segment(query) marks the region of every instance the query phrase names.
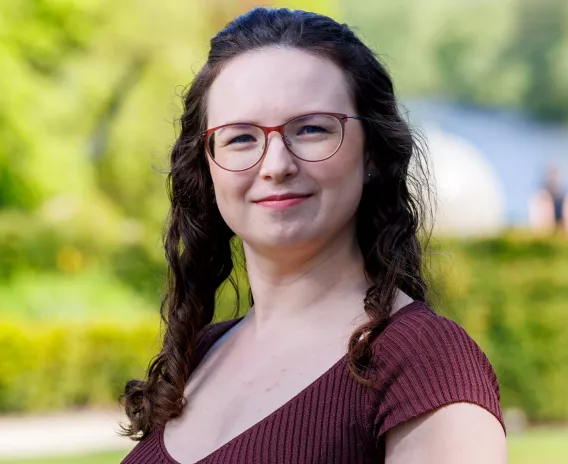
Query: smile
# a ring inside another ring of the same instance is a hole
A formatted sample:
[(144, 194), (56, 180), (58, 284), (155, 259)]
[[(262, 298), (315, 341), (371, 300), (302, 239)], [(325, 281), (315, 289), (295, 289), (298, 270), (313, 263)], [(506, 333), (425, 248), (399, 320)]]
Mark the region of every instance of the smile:
[(272, 200), (274, 199), (259, 201), (255, 203), (259, 205), (266, 208), (279, 210), (289, 208), (297, 205), (308, 199), (311, 195), (307, 196), (289, 198), (278, 200)]

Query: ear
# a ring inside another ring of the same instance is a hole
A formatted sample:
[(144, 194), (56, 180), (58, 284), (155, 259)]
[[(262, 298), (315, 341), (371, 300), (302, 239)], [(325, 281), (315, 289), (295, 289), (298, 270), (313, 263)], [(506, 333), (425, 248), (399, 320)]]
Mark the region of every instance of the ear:
[(365, 152), (364, 157), (364, 161), (365, 169), (369, 171), (370, 170), (374, 170), (375, 167), (373, 161), (369, 152)]
[(365, 153), (364, 161), (365, 173), (365, 182), (367, 182), (377, 175), (378, 171), (376, 167), (369, 154)]

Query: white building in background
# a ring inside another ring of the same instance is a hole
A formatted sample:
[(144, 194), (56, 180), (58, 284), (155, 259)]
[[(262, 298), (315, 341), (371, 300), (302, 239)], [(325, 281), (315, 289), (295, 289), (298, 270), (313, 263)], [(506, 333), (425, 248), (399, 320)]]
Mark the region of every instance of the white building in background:
[(568, 174), (568, 130), (565, 125), (538, 122), (515, 110), (481, 108), (441, 99), (415, 99), (403, 101), (402, 113), (407, 114), (413, 128), (437, 128), (443, 132), (442, 136), (458, 137), (460, 142), (472, 145), (478, 155), (473, 157), (487, 161), (483, 165), (489, 164), (493, 173), (490, 177), (498, 182), (487, 181), (493, 186), (497, 185), (502, 194), (505, 220), (508, 226), (517, 227), (528, 227), (531, 222), (529, 205), (534, 193), (542, 187), (543, 177), (551, 163)]
[(494, 168), (485, 155), (469, 142), (455, 135), (444, 132), (432, 126), (422, 129), (428, 144), (428, 160), (432, 185), (435, 195), (436, 205), (434, 234), (463, 236), (484, 236), (498, 234), (506, 226), (504, 189)]

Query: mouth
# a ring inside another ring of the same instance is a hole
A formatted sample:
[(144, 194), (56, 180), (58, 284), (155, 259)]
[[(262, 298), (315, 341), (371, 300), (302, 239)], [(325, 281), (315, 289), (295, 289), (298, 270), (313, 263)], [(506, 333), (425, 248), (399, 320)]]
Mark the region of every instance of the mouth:
[(290, 207), (295, 206), (303, 202), (312, 196), (311, 194), (305, 195), (298, 195), (288, 194), (286, 195), (276, 195), (265, 198), (255, 202), (257, 204), (260, 206), (271, 209), (285, 209)]

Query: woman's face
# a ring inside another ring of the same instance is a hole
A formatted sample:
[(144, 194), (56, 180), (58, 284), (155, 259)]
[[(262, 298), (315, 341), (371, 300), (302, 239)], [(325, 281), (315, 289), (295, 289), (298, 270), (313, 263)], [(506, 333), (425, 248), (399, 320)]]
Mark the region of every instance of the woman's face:
[[(354, 233), (355, 215), (361, 196), (364, 179), (364, 135), (360, 120), (347, 119), (342, 147), (330, 158), (317, 162), (308, 162), (298, 159), (287, 150), (279, 133), (273, 132), (269, 135), (267, 151), (262, 161), (247, 171), (233, 172), (222, 169), (208, 157), (218, 208), (227, 225), (251, 248), (267, 250), (283, 250), (302, 247), (323, 246), (344, 232)], [(331, 112), (357, 115), (343, 70), (330, 61), (297, 49), (268, 48), (246, 53), (229, 61), (212, 84), (207, 101), (207, 128), (213, 128), (228, 123), (245, 122), (268, 126), (280, 125), (297, 116), (315, 112)], [(263, 203), (258, 201), (269, 195), (295, 193), (310, 196), (298, 202)]]

